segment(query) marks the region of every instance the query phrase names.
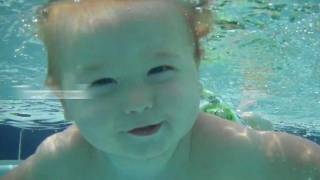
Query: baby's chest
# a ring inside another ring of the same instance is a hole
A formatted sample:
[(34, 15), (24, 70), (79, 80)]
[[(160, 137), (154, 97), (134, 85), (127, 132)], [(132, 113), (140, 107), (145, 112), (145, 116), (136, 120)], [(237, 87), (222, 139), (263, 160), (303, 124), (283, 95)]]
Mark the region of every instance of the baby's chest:
[(271, 179), (267, 177), (266, 171), (260, 169), (247, 167), (248, 168), (241, 168), (240, 166), (238, 170), (237, 170), (223, 166), (225, 167), (217, 168), (213, 167), (213, 168), (208, 167), (201, 169), (195, 169), (191, 172), (187, 173), (185, 177), (184, 175), (183, 178), (179, 178), (177, 179), (186, 180), (267, 180)]
[[(222, 164), (218, 167), (215, 165), (209, 165), (204, 163), (200, 166), (193, 166), (192, 169), (188, 169), (178, 172), (173, 175), (172, 174), (168, 175), (164, 174), (162, 179), (171, 180), (265, 180), (269, 179), (265, 176), (264, 178), (265, 171), (264, 173), (262, 169), (247, 166), (244, 162), (243, 166), (236, 169), (230, 165), (226, 164)], [(72, 179), (85, 180), (117, 180), (116, 176), (106, 172), (98, 170), (93, 166), (87, 163), (87, 168), (79, 169), (73, 169), (66, 174), (62, 174), (59, 179), (66, 180)]]
[(211, 154), (204, 153), (198, 156), (199, 158), (195, 161), (190, 170), (186, 174), (186, 179), (191, 180), (266, 180), (271, 179), (267, 177), (268, 173), (264, 159), (254, 154), (248, 154), (228, 152), (227, 150), (223, 152), (214, 152), (213, 150)]

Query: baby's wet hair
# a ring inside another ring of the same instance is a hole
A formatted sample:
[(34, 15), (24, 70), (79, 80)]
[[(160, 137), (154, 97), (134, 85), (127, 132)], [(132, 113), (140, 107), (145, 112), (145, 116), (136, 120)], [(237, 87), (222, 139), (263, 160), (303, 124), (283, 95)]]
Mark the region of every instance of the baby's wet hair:
[[(200, 39), (208, 34), (212, 29), (213, 17), (211, 9), (212, 0), (49, 0), (48, 3), (38, 9), (37, 13), (38, 19), (38, 35), (43, 42), (48, 52), (48, 70), (46, 84), (50, 86), (54, 84), (58, 85), (60, 77), (57, 69), (58, 65), (56, 54), (58, 54), (58, 49), (64, 47), (59, 47), (53, 43), (58, 41), (62, 34), (67, 37), (63, 38), (63, 43), (69, 43), (65, 40), (70, 39), (78, 33), (81, 32), (93, 31), (99, 24), (103, 24), (107, 17), (105, 9), (110, 9), (111, 4), (114, 5), (126, 5), (126, 3), (149, 1), (173, 2), (177, 8), (184, 16), (192, 36), (194, 48), (194, 59), (198, 67), (203, 56), (203, 51), (200, 46)], [(77, 18), (75, 19), (69, 18), (69, 16)]]

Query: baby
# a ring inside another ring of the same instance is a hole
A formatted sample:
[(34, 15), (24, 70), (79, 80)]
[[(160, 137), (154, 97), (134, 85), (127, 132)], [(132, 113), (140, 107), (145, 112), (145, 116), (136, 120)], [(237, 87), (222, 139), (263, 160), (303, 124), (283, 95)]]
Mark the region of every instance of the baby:
[(48, 75), (46, 83), (54, 92), (76, 90), (82, 92), (83, 98), (71, 98), (64, 94), (57, 94), (64, 108), (65, 119), (76, 122), (64, 131), (51, 136), (41, 143), (35, 153), (1, 179), (8, 180), (181, 180), (320, 180), (320, 147), (314, 143), (302, 138), (283, 133), (256, 131), (233, 122), (224, 120), (212, 115), (199, 111), (200, 94), (199, 83), (199, 64), (203, 54), (199, 45), (199, 39), (209, 33), (212, 21), (209, 9), (210, 2), (202, 1), (189, 2), (182, 0), (89, 0), (73, 1), (66, 0), (50, 3), (40, 11), (40, 36), (46, 47), (48, 54)]

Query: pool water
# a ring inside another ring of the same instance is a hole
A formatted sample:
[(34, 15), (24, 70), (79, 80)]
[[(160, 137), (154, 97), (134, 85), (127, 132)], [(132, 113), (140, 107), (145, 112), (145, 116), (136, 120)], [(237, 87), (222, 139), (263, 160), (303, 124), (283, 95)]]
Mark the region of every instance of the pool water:
[[(302, 136), (320, 144), (320, 17), (320, 2), (316, 0), (243, 0), (239, 1), (223, 0), (216, 0), (213, 7), (215, 14), (214, 32), (203, 40), (206, 55), (200, 69), (201, 81), (206, 89), (213, 91), (236, 111), (241, 112), (252, 112), (272, 122), (276, 131), (283, 131)], [(36, 18), (34, 13), (37, 7), (44, 2), (36, 0), (29, 1), (23, 0), (0, 0), (0, 46), (1, 50), (0, 71), (0, 123), (25, 129), (59, 129), (67, 126), (71, 123), (64, 120), (62, 108), (56, 99), (41, 100), (37, 99), (22, 99), (17, 94), (21, 89), (48, 90), (43, 84), (46, 70), (46, 54), (43, 46), (35, 36), (35, 26)]]
[(319, 142), (320, 130), (320, 80), (320, 39), (320, 2), (315, 0), (311, 1), (291, 1), (281, 0), (279, 1), (217, 1), (215, 6), (216, 14), (215, 33), (205, 41), (207, 45), (207, 57), (208, 63), (202, 66), (201, 78), (208, 89), (212, 90), (221, 96), (223, 100), (232, 104), (234, 108), (243, 111), (252, 111), (271, 121), (274, 125), (276, 130), (285, 131), (303, 136), (313, 140)]

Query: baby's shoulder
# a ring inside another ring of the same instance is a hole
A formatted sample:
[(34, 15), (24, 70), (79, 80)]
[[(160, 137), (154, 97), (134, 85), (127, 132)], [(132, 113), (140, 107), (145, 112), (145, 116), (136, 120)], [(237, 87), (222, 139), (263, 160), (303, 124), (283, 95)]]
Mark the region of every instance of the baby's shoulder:
[(60, 179), (66, 175), (71, 167), (75, 167), (75, 164), (82, 164), (84, 163), (79, 163), (79, 159), (82, 159), (80, 155), (81, 152), (76, 148), (81, 146), (80, 141), (77, 136), (78, 136), (76, 131), (74, 127), (70, 127), (65, 130), (61, 132), (52, 135), (48, 137), (39, 145), (34, 154), (33, 154), (25, 160), (16, 168), (7, 174), (4, 179), (7, 180), (16, 179), (33, 180), (37, 180), (48, 179), (46, 180), (55, 179)]
[[(211, 169), (218, 169), (214, 172), (222, 173), (218, 179), (222, 179), (232, 171), (235, 177), (243, 177), (243, 179), (259, 179), (262, 175), (271, 179), (279, 179), (283, 177), (283, 179), (301, 179), (301, 177), (315, 177), (319, 178), (320, 174), (320, 146), (310, 141), (303, 138), (284, 133), (269, 131), (256, 131), (254, 130), (209, 114), (205, 114), (201, 117), (201, 121), (197, 122), (197, 130), (198, 137), (195, 141), (202, 150), (203, 158)], [(246, 174), (249, 168), (257, 173)]]
[(83, 140), (80, 135), (79, 130), (75, 125), (71, 125), (63, 131), (52, 135), (47, 137), (37, 148), (35, 154), (44, 155), (50, 154), (53, 155), (58, 154), (56, 155), (61, 155), (68, 152), (76, 150), (76, 146), (80, 146), (83, 145)]
[(72, 168), (78, 168), (80, 166), (84, 166), (84, 164), (88, 162), (85, 161), (89, 159), (91, 147), (83, 138), (80, 134), (79, 129), (74, 125), (72, 125), (63, 131), (52, 135), (45, 139), (38, 147), (34, 155), (41, 166), (55, 170), (55, 174), (65, 175), (70, 174), (70, 171), (72, 171)]
[(222, 145), (233, 146), (239, 146), (240, 144), (248, 145), (255, 142), (259, 141), (259, 134), (254, 130), (244, 125), (234, 122), (226, 120), (214, 115), (205, 112), (201, 112), (199, 117), (195, 125), (194, 130), (198, 136), (202, 137), (199, 139), (208, 139), (208, 144), (214, 144), (218, 143)]
[(197, 121), (194, 127), (193, 131), (195, 143), (199, 143), (198, 146), (203, 148), (201, 150), (206, 150), (210, 153), (214, 152), (220, 156), (229, 153), (236, 154), (240, 152), (248, 151), (255, 147), (260, 138), (256, 131), (238, 123), (226, 120), (214, 115), (202, 112)]
[[(248, 128), (237, 123), (228, 121), (207, 113), (202, 113), (195, 125), (194, 134), (192, 145), (195, 159), (201, 169), (205, 166), (207, 168), (204, 173), (208, 174), (208, 176), (218, 179), (239, 179), (238, 177), (242, 177), (241, 179), (261, 179), (259, 178), (265, 171), (265, 166), (262, 166), (266, 161), (263, 150), (259, 147), (259, 137), (254, 130)], [(258, 173), (247, 173), (248, 169), (252, 169)]]

